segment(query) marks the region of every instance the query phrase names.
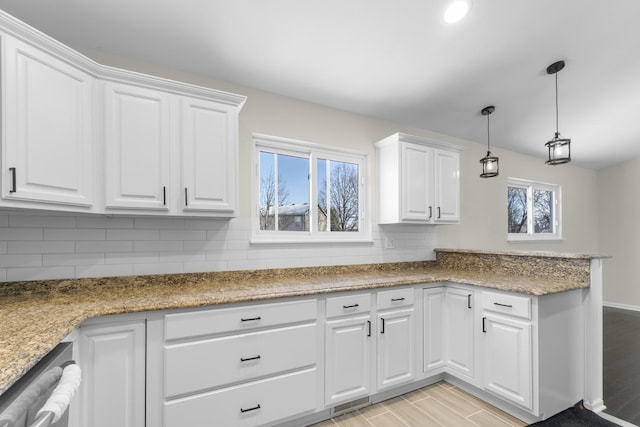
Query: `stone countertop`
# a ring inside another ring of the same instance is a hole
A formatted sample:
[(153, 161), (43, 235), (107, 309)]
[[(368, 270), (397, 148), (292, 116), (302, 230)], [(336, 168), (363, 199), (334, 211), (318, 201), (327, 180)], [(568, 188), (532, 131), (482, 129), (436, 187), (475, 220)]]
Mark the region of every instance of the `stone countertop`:
[(576, 289), (590, 287), (587, 280), (525, 277), (486, 271), (464, 271), (439, 268), (435, 261), (424, 262), (248, 271), (122, 277), (13, 283), (0, 284), (0, 395), (6, 390), (64, 338), (88, 318), (107, 315), (232, 303), (288, 297), (317, 295), (333, 292), (361, 290), (444, 281), (450, 281), (539, 296)]
[(606, 259), (612, 257), (608, 255), (595, 253), (576, 253), (562, 252), (540, 251), (506, 251), (488, 250), (470, 249), (438, 248), (433, 251), (444, 253), (468, 254), (477, 255), (499, 255), (504, 256), (527, 257), (552, 258), (577, 259), (583, 259), (587, 260), (594, 259)]

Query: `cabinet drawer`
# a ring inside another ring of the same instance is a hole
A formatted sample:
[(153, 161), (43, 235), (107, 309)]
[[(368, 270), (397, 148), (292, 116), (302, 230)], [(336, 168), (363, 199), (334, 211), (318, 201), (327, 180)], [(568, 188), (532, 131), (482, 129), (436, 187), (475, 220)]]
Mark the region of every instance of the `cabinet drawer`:
[(317, 316), (317, 300), (306, 300), (290, 302), (267, 304), (260, 304), (230, 308), (225, 308), (183, 313), (170, 314), (165, 317), (165, 340), (180, 339), (246, 330), (316, 320)]
[(527, 319), (531, 319), (531, 298), (527, 297), (491, 292), (482, 292), (482, 305), (484, 310), (496, 312), (524, 318)]
[(164, 427), (203, 426), (254, 426), (273, 423), (278, 420), (315, 410), (316, 404), (317, 375), (315, 368), (267, 379), (169, 402), (164, 402)]
[(219, 387), (229, 384), (314, 365), (317, 361), (317, 324), (309, 324), (229, 336), (190, 343), (165, 346), (165, 394), (167, 398)]
[(377, 292), (377, 309), (380, 310), (413, 305), (414, 303), (414, 288), (403, 288), (399, 289), (394, 289)]
[(326, 308), (327, 312), (327, 318), (362, 313), (368, 313), (371, 309), (371, 294), (367, 293), (365, 294), (359, 294), (337, 297), (327, 298)]

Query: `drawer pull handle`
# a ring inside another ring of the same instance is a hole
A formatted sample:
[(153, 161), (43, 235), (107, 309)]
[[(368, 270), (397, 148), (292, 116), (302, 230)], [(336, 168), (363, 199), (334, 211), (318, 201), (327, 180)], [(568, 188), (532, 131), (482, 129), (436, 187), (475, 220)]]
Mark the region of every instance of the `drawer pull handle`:
[(250, 408), (246, 409), (240, 408), (241, 413), (244, 413), (256, 410), (261, 409), (261, 407), (259, 403), (257, 406)]
[(403, 301), (406, 299), (403, 297), (399, 298), (392, 298), (391, 301), (394, 302)]
[(494, 302), (494, 305), (503, 307), (512, 308), (512, 305), (510, 304), (504, 304), (496, 302)]
[(261, 320), (261, 318), (259, 315), (258, 317), (248, 318), (241, 318), (242, 323), (243, 322), (256, 321)]
[(242, 358), (241, 356), (240, 360), (241, 362), (245, 362), (249, 361), (256, 360), (260, 359), (262, 357), (259, 355), (256, 356), (247, 358)]
[(359, 304), (355, 303), (357, 304), (347, 305), (343, 305), (343, 308), (346, 309), (352, 308), (359, 307)]

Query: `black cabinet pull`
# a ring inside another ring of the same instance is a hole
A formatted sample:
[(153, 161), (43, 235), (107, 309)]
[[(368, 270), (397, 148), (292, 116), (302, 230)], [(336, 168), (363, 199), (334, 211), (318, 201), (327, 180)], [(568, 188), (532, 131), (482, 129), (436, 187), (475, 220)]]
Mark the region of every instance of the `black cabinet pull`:
[(441, 217), (441, 208), (439, 207), (437, 207), (437, 219), (440, 219)]
[(432, 217), (432, 207), (430, 206), (428, 207), (429, 211), (428, 219), (431, 219)]
[(240, 361), (243, 362), (255, 360), (258, 360), (262, 357), (259, 355), (256, 356), (247, 358), (242, 358), (241, 356)]
[(482, 332), (484, 333), (488, 332), (486, 330), (486, 324), (485, 326), (486, 318), (487, 317), (483, 317), (482, 322)]
[(12, 176), (12, 185), (10, 190), (8, 191), (11, 193), (15, 193), (16, 191), (16, 168), (14, 167), (9, 168), (10, 171)]
[(505, 304), (494, 302), (494, 305), (503, 307), (512, 308), (512, 305), (508, 304)]
[(166, 186), (163, 186), (163, 205), (166, 206)]
[(185, 195), (185, 206), (188, 206), (188, 190), (186, 186), (184, 191)]
[(347, 309), (352, 308), (359, 307), (359, 304), (355, 303), (357, 304), (347, 305), (343, 305), (343, 309)]
[(392, 298), (391, 301), (394, 302), (403, 301), (406, 299), (403, 297), (399, 298)]
[(258, 317), (248, 318), (241, 318), (242, 323), (243, 322), (254, 321), (261, 320), (261, 318), (259, 315)]
[(472, 294), (468, 294), (468, 309), (471, 309), (472, 308), (471, 304), (471, 300)]
[(381, 328), (381, 334), (384, 334), (385, 332), (385, 319), (383, 318), (381, 318), (382, 323)]
[(371, 337), (371, 321), (367, 321), (368, 327), (368, 331), (367, 336), (370, 337)]
[(261, 407), (259, 403), (257, 406), (251, 408), (245, 409), (242, 408), (240, 409), (241, 413), (244, 413), (256, 410), (261, 409)]

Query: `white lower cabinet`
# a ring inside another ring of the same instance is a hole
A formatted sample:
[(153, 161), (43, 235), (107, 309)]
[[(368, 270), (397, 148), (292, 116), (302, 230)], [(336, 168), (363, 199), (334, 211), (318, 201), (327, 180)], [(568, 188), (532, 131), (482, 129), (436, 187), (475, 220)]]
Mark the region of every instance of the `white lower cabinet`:
[(131, 321), (87, 324), (79, 327), (78, 344), (78, 361), (83, 373), (83, 379), (79, 393), (80, 397), (80, 427), (145, 427), (145, 320)]
[(444, 315), (445, 359), (449, 373), (472, 383), (475, 376), (475, 341), (476, 331), (474, 327), (474, 291), (465, 288), (447, 287), (445, 292)]
[(445, 365), (444, 336), (444, 325), (445, 287), (441, 286), (438, 287), (423, 289), (423, 373), (427, 375), (433, 375), (441, 373)]
[(313, 412), (317, 409), (320, 383), (318, 362), (320, 349), (321, 333), (317, 319), (317, 299), (307, 299), (288, 302), (249, 305), (166, 314), (150, 321), (148, 335), (149, 358), (147, 372), (148, 399), (147, 404), (147, 426), (178, 427), (196, 425), (245, 426), (272, 425), (288, 418)]

